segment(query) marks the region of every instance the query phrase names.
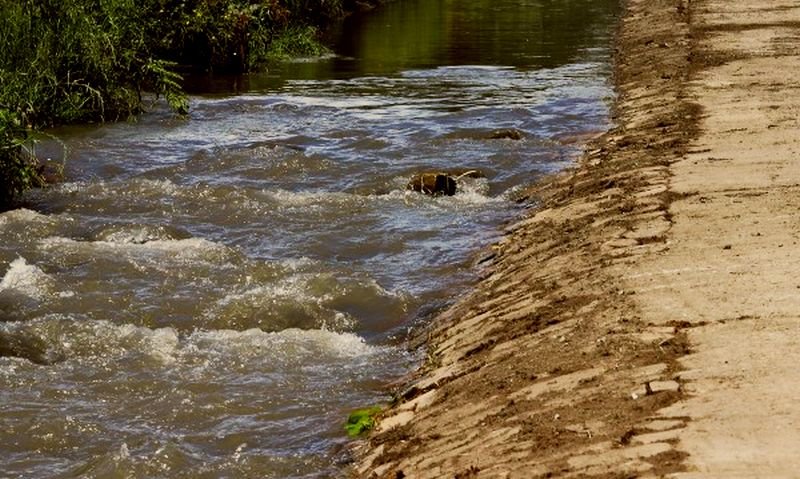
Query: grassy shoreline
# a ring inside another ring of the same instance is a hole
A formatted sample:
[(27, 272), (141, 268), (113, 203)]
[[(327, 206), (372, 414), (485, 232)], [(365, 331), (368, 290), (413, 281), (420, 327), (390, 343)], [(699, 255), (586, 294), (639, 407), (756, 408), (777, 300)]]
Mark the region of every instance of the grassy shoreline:
[(318, 41), (318, 32), (350, 12), (380, 4), (382, 0), (17, 0), (0, 0), (0, 122), (0, 211), (9, 208), (20, 194), (29, 188), (44, 185), (42, 168), (31, 151), (31, 135), (34, 131), (61, 124), (112, 121), (130, 118), (143, 111), (142, 93), (149, 92), (164, 98), (177, 114), (187, 114), (189, 105), (176, 67), (209, 72), (239, 73), (262, 70), (268, 63), (296, 56), (315, 56), (327, 51)]

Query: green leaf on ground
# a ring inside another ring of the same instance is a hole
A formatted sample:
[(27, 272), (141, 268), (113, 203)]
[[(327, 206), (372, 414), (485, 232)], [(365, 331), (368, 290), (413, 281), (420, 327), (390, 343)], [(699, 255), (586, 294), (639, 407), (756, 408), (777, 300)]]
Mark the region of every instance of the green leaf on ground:
[(382, 407), (374, 406), (375, 407), (366, 408), (353, 411), (349, 416), (345, 428), (350, 437), (356, 437), (367, 431), (371, 430), (375, 425), (375, 417), (382, 411)]

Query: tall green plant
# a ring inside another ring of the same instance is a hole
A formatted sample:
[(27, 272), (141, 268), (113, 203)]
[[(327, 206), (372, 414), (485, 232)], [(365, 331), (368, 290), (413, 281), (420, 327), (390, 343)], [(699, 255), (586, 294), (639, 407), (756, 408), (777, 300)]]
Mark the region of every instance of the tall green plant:
[(0, 103), (9, 105), (34, 125), (115, 119), (137, 113), (141, 107), (141, 95), (144, 90), (173, 95), (179, 92), (174, 74), (154, 57), (149, 38), (154, 23), (148, 20), (149, 9), (132, 0), (2, 0), (0, 6), (0, 42), (6, 48), (0, 59)]
[(30, 155), (25, 148), (29, 130), (59, 124), (123, 119), (141, 112), (143, 92), (148, 91), (163, 97), (177, 113), (186, 114), (189, 105), (181, 87), (181, 77), (175, 71), (178, 63), (205, 70), (245, 72), (271, 61), (297, 55), (317, 55), (325, 51), (317, 40), (316, 28), (341, 15), (345, 4), (350, 5), (354, 0), (0, 0), (0, 108), (4, 115), (0, 125), (0, 200), (9, 198), (23, 189), (38, 182)]
[[(0, 203), (7, 205), (15, 195), (27, 188), (41, 184), (34, 158), (26, 147), (29, 130), (65, 123), (114, 120), (136, 114), (142, 109), (142, 92), (151, 91), (165, 97), (176, 112), (187, 113), (188, 103), (180, 85), (180, 76), (170, 70), (172, 64), (154, 57), (151, 35), (156, 23), (151, 9), (133, 0), (0, 0), (0, 123)], [(155, 0), (143, 3), (154, 6)]]
[(6, 109), (0, 108), (0, 208), (8, 206), (15, 196), (27, 189), (42, 185), (42, 178), (37, 168), (37, 164), (28, 149), (28, 131), (22, 123), (18, 115)]

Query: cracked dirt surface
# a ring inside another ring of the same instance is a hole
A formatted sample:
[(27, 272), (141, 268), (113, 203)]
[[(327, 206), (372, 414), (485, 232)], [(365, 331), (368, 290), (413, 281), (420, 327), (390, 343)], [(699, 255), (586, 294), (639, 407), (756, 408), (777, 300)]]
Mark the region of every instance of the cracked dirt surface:
[(800, 84), (795, 73), (800, 71), (800, 4), (794, 1), (736, 2), (709, 0), (693, 3), (692, 21), (698, 25), (695, 52), (709, 61), (697, 59), (687, 92), (702, 109), (701, 133), (685, 156), (671, 166), (670, 190), (681, 197), (669, 206), (673, 224), (668, 237), (668, 251), (618, 272), (636, 289), (636, 304), (647, 323), (660, 324), (674, 320), (692, 326), (685, 331), (694, 353), (680, 359), (680, 379), (687, 397), (658, 414), (687, 417), (686, 427), (678, 437), (676, 448), (688, 454), (681, 477), (797, 477), (800, 442), (800, 372), (796, 366), (800, 360), (800, 247)]
[(800, 407), (795, 405), (800, 389), (800, 333), (800, 250), (796, 245), (800, 234), (800, 80), (800, 6), (793, 1), (627, 0), (617, 40), (615, 128), (596, 140), (577, 167), (529, 191), (537, 206), (527, 218), (509, 227), (475, 291), (438, 317), (428, 331), (429, 361), (398, 393), (398, 403), (384, 414), (375, 432), (360, 446), (351, 472), (355, 477), (422, 478), (459, 477), (793, 477), (798, 469)]

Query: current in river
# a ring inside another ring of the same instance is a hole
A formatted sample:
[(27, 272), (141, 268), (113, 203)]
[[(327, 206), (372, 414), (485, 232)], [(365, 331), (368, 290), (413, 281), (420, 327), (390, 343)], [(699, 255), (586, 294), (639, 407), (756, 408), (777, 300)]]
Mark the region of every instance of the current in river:
[[(135, 122), (56, 129), (38, 152), (64, 161), (67, 182), (27, 195), (24, 207), (0, 214), (0, 477), (312, 478), (336, 475), (346, 460), (344, 422), (351, 409), (389, 402), (388, 386), (418, 365), (420, 358), (404, 341), (436, 311), (450, 304), (474, 282), (474, 255), (499, 237), (503, 224), (522, 214), (515, 195), (523, 187), (574, 162), (585, 138), (609, 126), (611, 45), (617, 0), (399, 0), (347, 19), (329, 37), (333, 55), (288, 63), (257, 76), (192, 78), (191, 117), (178, 120), (157, 103)], [(486, 178), (464, 179), (456, 196), (434, 198), (405, 190), (410, 176), (420, 171), (478, 169)]]

